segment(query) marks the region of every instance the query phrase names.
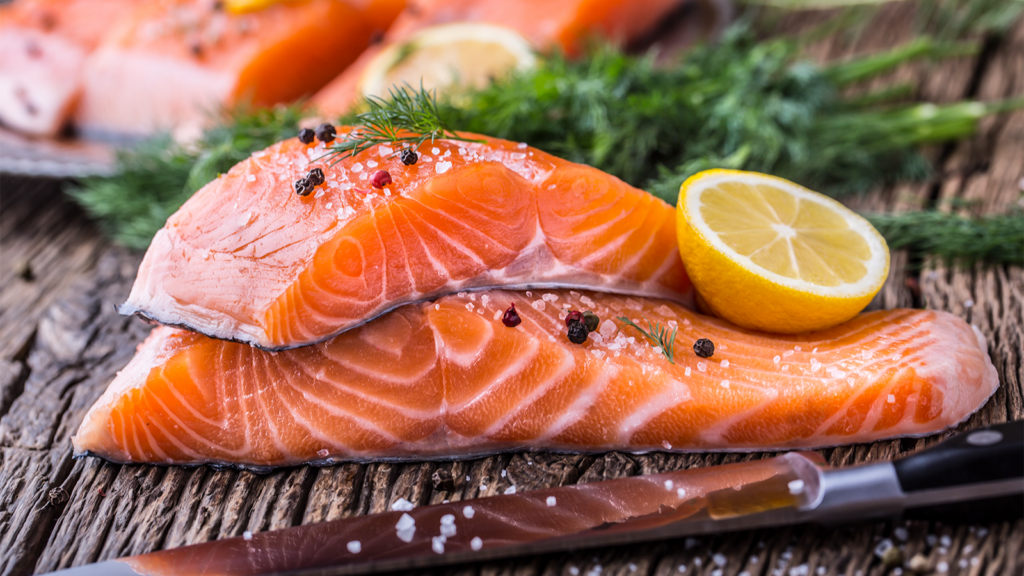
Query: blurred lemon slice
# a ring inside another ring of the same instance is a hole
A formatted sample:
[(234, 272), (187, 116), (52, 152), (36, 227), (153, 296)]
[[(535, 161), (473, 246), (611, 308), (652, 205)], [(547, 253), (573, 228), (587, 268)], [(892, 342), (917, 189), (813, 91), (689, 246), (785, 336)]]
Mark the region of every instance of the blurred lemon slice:
[(441, 92), (450, 87), (480, 88), (515, 69), (526, 69), (534, 66), (536, 60), (533, 49), (527, 40), (514, 30), (501, 26), (479, 23), (454, 23), (427, 28), (418, 32), (405, 41), (393, 44), (384, 49), (367, 65), (361, 79), (361, 91), (364, 96), (386, 97), (390, 87), (406, 84), (418, 88), (422, 82), (424, 88)]
[(835, 200), (783, 179), (759, 173), (712, 169), (695, 175), (682, 184), (678, 201), (677, 220), (681, 257), (702, 301), (717, 315), (743, 327), (777, 333), (799, 333), (827, 328), (842, 323), (859, 313), (882, 287), (889, 270), (889, 252), (885, 241), (870, 223)]

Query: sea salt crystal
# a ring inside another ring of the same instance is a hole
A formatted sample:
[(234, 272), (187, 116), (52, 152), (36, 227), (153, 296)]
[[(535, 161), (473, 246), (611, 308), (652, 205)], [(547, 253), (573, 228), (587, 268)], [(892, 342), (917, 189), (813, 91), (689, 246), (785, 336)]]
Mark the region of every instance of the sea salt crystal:
[(686, 489), (682, 487), (678, 488), (677, 487), (676, 493), (678, 498), (682, 498), (681, 499), (686, 497), (687, 493)]
[(729, 389), (730, 385), (729, 380), (723, 380), (721, 384), (722, 387), (728, 389)]
[(880, 558), (884, 556), (888, 551), (894, 547), (893, 543), (890, 539), (886, 538), (879, 542), (876, 546), (873, 551), (876, 556)]
[(415, 508), (414, 504), (404, 498), (400, 498), (392, 504), (392, 510), (397, 511), (409, 511)]
[(666, 490), (670, 491), (672, 490), (674, 486), (674, 482), (671, 480), (665, 480), (664, 485)]
[(637, 564), (630, 562), (627, 566), (630, 572), (636, 572), (638, 568)]
[(324, 196), (325, 194), (325, 190), (321, 189), (317, 191), (317, 192), (314, 196), (314, 198), (319, 198)]
[(357, 173), (362, 172), (363, 168), (364, 168), (362, 164), (358, 162), (352, 166), (351, 171)]
[(951, 537), (947, 535), (944, 535), (940, 537), (939, 542), (943, 547), (947, 547), (947, 548), (952, 545)]
[(714, 563), (718, 566), (722, 567), (726, 565), (727, 561), (726, 556), (720, 553), (715, 553), (712, 559)]
[(948, 563), (944, 561), (940, 561), (936, 566), (936, 571), (939, 573), (947, 573), (949, 568)]
[(687, 569), (688, 568), (684, 565), (679, 565), (677, 569), (678, 572), (681, 573), (685, 573)]
[(893, 394), (889, 394), (887, 397), (887, 403), (891, 404), (895, 403), (896, 399), (894, 395)]
[(326, 204), (326, 209), (330, 210), (331, 208), (332, 210), (333, 203), (330, 202)]
[(386, 145), (380, 145), (378, 148), (378, 154), (383, 157), (393, 154), (394, 150)]
[(449, 161), (442, 161), (435, 164), (435, 169), (437, 174), (442, 174), (448, 171), (452, 167), (452, 163)]
[(431, 149), (431, 153), (436, 155), (440, 154), (440, 150), (438, 147), (434, 147)]
[(572, 566), (569, 568), (569, 572), (571, 576), (578, 576), (579, 574), (579, 568), (575, 566)]
[(477, 551), (482, 548), (483, 542), (480, 537), (475, 537), (471, 540), (470, 545), (472, 550)]
[(602, 322), (599, 328), (598, 332), (603, 338), (608, 339), (615, 335), (617, 331), (617, 325), (611, 320), (609, 319)]
[(559, 296), (551, 293), (547, 293), (542, 295), (542, 300), (546, 301), (547, 302), (554, 302), (558, 300)]
[(790, 356), (794, 354), (794, 351), (790, 350), (787, 350), (781, 355), (785, 358)]
[(773, 361), (775, 364), (779, 364), (781, 360), (781, 357), (777, 355), (775, 357), (774, 355)]
[(357, 554), (361, 552), (361, 542), (357, 540), (354, 540), (347, 543), (347, 548), (351, 554)]
[(643, 304), (631, 298), (626, 298), (626, 307), (635, 310), (643, 310)]
[(455, 516), (451, 514), (447, 514), (442, 517), (440, 523), (440, 531), (442, 536), (449, 537), (454, 536), (457, 532), (455, 524)]
[(545, 301), (541, 300), (536, 300), (531, 303), (532, 307), (539, 311), (544, 311), (546, 307)]
[(256, 176), (252, 174), (250, 174), (246, 176), (246, 181), (251, 183), (256, 181)]
[(518, 153), (513, 153), (512, 152), (511, 157), (516, 160), (523, 160), (527, 158), (527, 155), (524, 153), (520, 153), (516, 152)]
[(557, 502), (555, 496), (548, 496), (546, 499), (546, 504), (548, 507), (552, 507), (556, 506)]
[(595, 349), (592, 349), (591, 351), (593, 355), (599, 359), (603, 359), (606, 355), (607, 354), (603, 351)]
[(475, 513), (475, 511), (472, 506), (466, 506), (463, 508), (463, 512), (464, 516), (468, 519), (472, 519)]
[(516, 492), (516, 486), (512, 485), (504, 491), (504, 494), (508, 495), (515, 494)]
[(439, 554), (443, 554), (445, 549), (444, 546), (446, 539), (444, 536), (436, 536), (432, 538), (432, 549), (435, 553)]
[(371, 159), (366, 161), (366, 166), (369, 168), (374, 168), (378, 166), (377, 162)]
[(691, 369), (690, 367), (686, 367), (684, 371), (684, 375), (688, 377), (691, 376)]
[(667, 449), (665, 450), (670, 450), (672, 449), (672, 445), (667, 440), (663, 440), (662, 443), (663, 448)]
[(720, 364), (722, 368), (726, 368), (729, 367), (730, 363), (727, 359), (723, 359)]
[(699, 362), (698, 361), (697, 366), (698, 371), (703, 373), (706, 372), (707, 366), (708, 365), (704, 362)]
[(329, 453), (327, 449), (322, 449), (318, 450), (317, 455), (322, 458), (323, 458), (327, 457)]
[(468, 302), (465, 306), (467, 310), (471, 312), (474, 311), (475, 306), (472, 302)]
[(242, 535), (243, 539), (247, 541), (251, 540), (252, 538), (252, 532), (250, 531), (244, 531)]
[(415, 521), (409, 514), (403, 513), (396, 525), (396, 529), (397, 537), (406, 543), (411, 542), (416, 530)]
[(595, 305), (594, 301), (586, 295), (582, 295), (581, 297), (580, 295), (580, 300), (583, 304), (587, 306), (592, 307)]
[(517, 144), (517, 148), (520, 149), (526, 149), (528, 146), (528, 144), (524, 142), (521, 142)]

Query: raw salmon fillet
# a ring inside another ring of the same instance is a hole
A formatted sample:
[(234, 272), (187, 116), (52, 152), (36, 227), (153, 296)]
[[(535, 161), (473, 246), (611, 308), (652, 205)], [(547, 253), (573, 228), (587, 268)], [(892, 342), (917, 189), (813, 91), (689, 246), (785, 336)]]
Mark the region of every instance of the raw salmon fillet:
[(64, 128), (80, 94), (82, 68), (86, 58), (109, 29), (110, 25), (130, 12), (142, 0), (19, 0), (0, 7), (0, 123), (15, 130), (32, 135), (54, 136)]
[(274, 4), (258, 11), (236, 15), (225, 12), (215, 0), (149, 0), (116, 26), (85, 63), (83, 95), (75, 114), (75, 122), (86, 134), (147, 134), (158, 130), (176, 128), (183, 131), (203, 125), (222, 106), (245, 105), (266, 105), (290, 101), (316, 91), (354, 61), (380, 29), (395, 17), (404, 3), (393, 0), (302, 0)]
[(578, 54), (586, 42), (599, 38), (623, 46), (654, 31), (660, 21), (683, 4), (685, 0), (648, 0), (640, 10), (634, 0), (564, 0), (556, 2), (544, 0), (421, 0), (412, 3), (399, 16), (381, 43), (370, 48), (351, 66), (314, 96), (312, 102), (320, 113), (328, 117), (344, 114), (358, 101), (362, 73), (373, 58), (387, 46), (407, 40), (412, 34), (430, 26), (460, 22), (476, 22), (506, 26), (518, 32), (539, 50), (558, 49), (569, 54)]
[[(359, 328), (314, 346), (274, 353), (159, 326), (88, 413), (73, 441), (76, 454), (95, 454), (114, 461), (177, 464), (213, 463), (258, 468), (313, 462), (416, 458), (450, 458), (507, 450), (538, 449), (568, 451), (630, 450), (733, 451), (808, 448), (933, 433), (957, 424), (981, 407), (999, 385), (981, 333), (950, 313), (921, 310), (897, 310), (866, 313), (833, 329), (800, 336), (775, 336), (743, 330), (663, 300), (566, 291), (491, 291), (447, 296), (433, 302), (405, 306)], [(617, 316), (678, 328), (674, 346), (674, 364)], [(603, 319), (582, 345), (568, 342), (564, 320), (566, 309), (592, 310)], [(712, 358), (698, 358), (691, 347), (698, 338), (710, 338), (716, 347)], [(499, 318), (510, 303), (515, 303), (523, 324), (508, 329)]]
[[(668, 298), (690, 305), (693, 293), (678, 254), (674, 211), (669, 205), (596, 169), (568, 162), (522, 144), (467, 134), (482, 143), (443, 140), (423, 145), (418, 163), (406, 167), (389, 146), (381, 145), (332, 165), (323, 144), (305, 145), (294, 138), (260, 151), (196, 193), (154, 237), (122, 313), (138, 313), (165, 324), (184, 326), (213, 337), (241, 341), (267, 349), (286, 349), (322, 341), (401, 305), (464, 290), (491, 287), (563, 286)], [(327, 182), (305, 198), (294, 193), (293, 183), (314, 168), (322, 168)], [(387, 168), (394, 182), (382, 190), (370, 186), (373, 172)]]

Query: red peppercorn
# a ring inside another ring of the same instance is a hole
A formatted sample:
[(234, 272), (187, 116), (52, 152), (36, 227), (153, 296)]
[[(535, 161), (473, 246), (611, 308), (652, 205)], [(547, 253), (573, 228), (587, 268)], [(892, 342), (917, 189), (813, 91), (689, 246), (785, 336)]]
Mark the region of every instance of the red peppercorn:
[(565, 323), (567, 327), (571, 325), (571, 323), (576, 322), (583, 322), (584, 320), (583, 315), (580, 311), (572, 310), (565, 319)]
[(511, 303), (509, 308), (503, 313), (502, 321), (505, 326), (511, 328), (515, 327), (521, 324), (521, 319), (518, 314), (513, 303)]
[(373, 175), (371, 183), (376, 188), (382, 188), (391, 184), (393, 179), (387, 170), (379, 170)]

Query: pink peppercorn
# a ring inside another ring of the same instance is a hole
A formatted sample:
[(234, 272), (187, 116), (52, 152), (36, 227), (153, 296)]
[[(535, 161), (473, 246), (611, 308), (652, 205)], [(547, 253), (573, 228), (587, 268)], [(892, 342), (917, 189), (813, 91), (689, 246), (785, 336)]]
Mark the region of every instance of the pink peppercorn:
[(378, 188), (382, 188), (391, 184), (393, 179), (387, 170), (379, 170), (373, 175), (371, 184), (372, 183), (373, 187)]

